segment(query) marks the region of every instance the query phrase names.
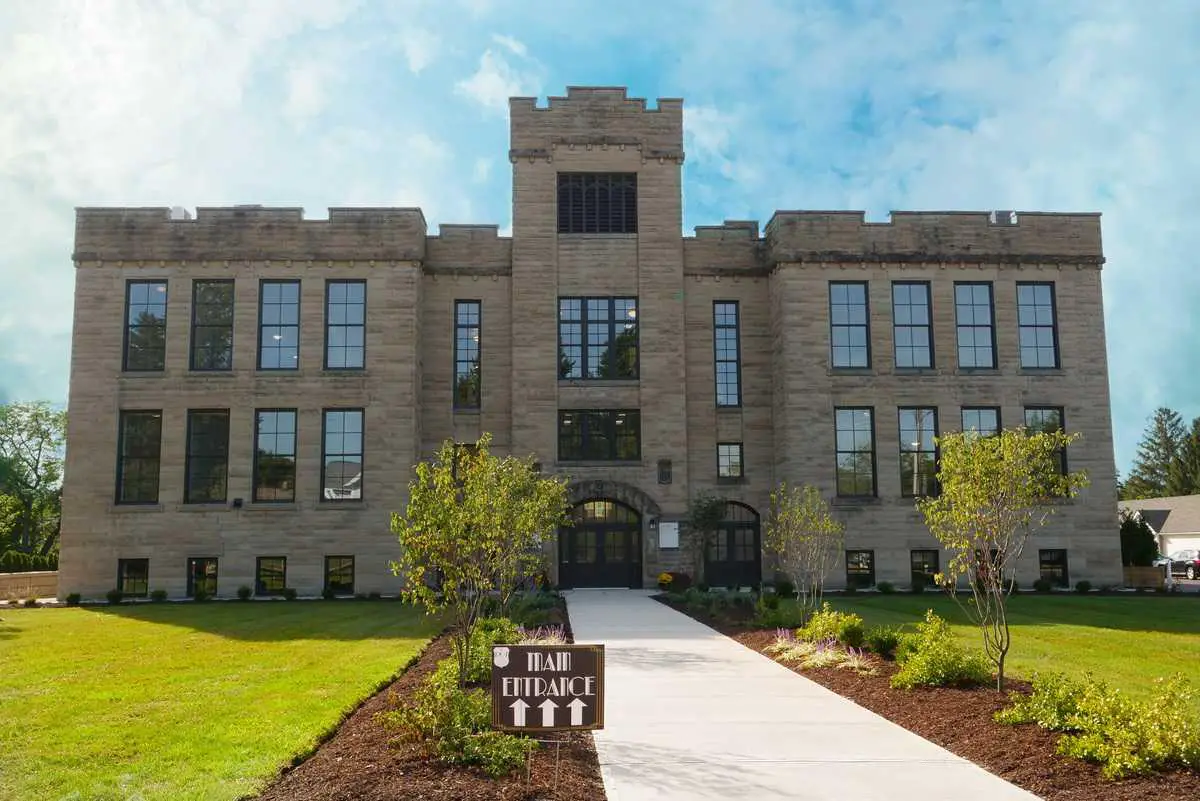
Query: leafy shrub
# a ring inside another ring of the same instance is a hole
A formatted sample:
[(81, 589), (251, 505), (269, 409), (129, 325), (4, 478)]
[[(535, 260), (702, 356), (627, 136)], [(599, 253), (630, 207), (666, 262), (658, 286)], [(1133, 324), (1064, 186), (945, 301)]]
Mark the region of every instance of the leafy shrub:
[(1169, 681), (1157, 679), (1153, 698), (1139, 703), (1089, 676), (1085, 681), (1073, 681), (1058, 673), (1046, 676), (1035, 675), (1030, 695), (1010, 694), (1011, 706), (996, 713), (995, 720), (1007, 724), (1033, 723), (1048, 730), (1064, 733), (1058, 744), (1058, 753), (1099, 764), (1105, 778), (1118, 779), (1181, 767), (1200, 768), (1200, 724), (1193, 712), (1196, 694), (1185, 678), (1178, 674)]
[(167, 591), (162, 589), (155, 589), (150, 594), (151, 601), (157, 603), (161, 603), (166, 601), (168, 596)]
[(335, 590), (331, 587), (325, 587), (322, 592), (322, 598), (325, 600), (336, 600), (336, 594)]
[(1033, 582), (1033, 589), (1040, 593), (1046, 593), (1051, 591), (1053, 587), (1052, 583), (1049, 579), (1043, 578), (1039, 578)]
[(858, 593), (858, 589), (857, 585), (851, 584), (847, 584), (842, 592), (847, 595), (855, 595)]
[(867, 630), (864, 636), (864, 643), (867, 649), (886, 659), (893, 657), (898, 646), (901, 635), (900, 628), (878, 625)]
[(945, 621), (928, 609), (924, 621), (915, 625), (917, 631), (901, 635), (895, 651), (895, 658), (899, 669), (890, 681), (893, 688), (908, 689), (918, 686), (975, 686), (991, 681), (991, 667), (982, 654), (968, 652), (958, 643)]
[(1015, 578), (1009, 578), (1004, 581), (1004, 589), (1007, 594), (1011, 594), (1017, 592), (1019, 585)]
[(201, 603), (208, 601), (210, 598), (209, 592), (202, 586), (195, 586), (192, 597), (194, 602)]
[(763, 628), (779, 628), (794, 630), (802, 627), (806, 621), (804, 611), (794, 604), (781, 604), (774, 608), (763, 606), (757, 607), (753, 621), (754, 625)]
[(123, 592), (117, 589), (111, 589), (106, 594), (106, 599), (110, 605), (116, 605), (121, 603), (123, 599)]
[(927, 582), (924, 575), (919, 574), (913, 576), (910, 586), (910, 591), (914, 594), (920, 594), (924, 593), (927, 586)]
[(569, 643), (563, 626), (547, 626), (533, 629), (526, 629), (522, 626), (519, 630), (519, 644), (564, 644)]
[(516, 771), (524, 762), (527, 754), (538, 746), (535, 741), (491, 730), (491, 699), (484, 689), (460, 689), (455, 678), (457, 667), (452, 657), (442, 660), (414, 694), (410, 702), (378, 716), (383, 725), (396, 731), (401, 742), (418, 744), (429, 754), (448, 764), (478, 765), (494, 778)]
[[(509, 601), (508, 608), (504, 616), (519, 624), (529, 627), (533, 627), (551, 624), (557, 622), (556, 617), (560, 599), (556, 593), (548, 591), (534, 591), (515, 594)], [(500, 616), (501, 611), (498, 604), (490, 616)]]
[(756, 605), (757, 608), (769, 610), (775, 610), (779, 608), (781, 600), (779, 596), (775, 594), (764, 594), (759, 596)]
[(896, 591), (894, 586), (891, 582), (883, 581), (876, 584), (876, 589), (882, 594), (892, 594)]
[(1092, 587), (1091, 583), (1086, 580), (1082, 580), (1076, 583), (1075, 588), (1077, 592), (1085, 594), (1091, 591)]
[(81, 603), (81, 597), (80, 593), (74, 592), (67, 595), (65, 600), (66, 606), (79, 606)]
[(780, 598), (794, 598), (796, 595), (795, 585), (789, 580), (785, 579), (780, 579), (775, 582), (775, 594)]
[(376, 601), (381, 599), (382, 597), (381, 593), (377, 591), (372, 591), (367, 596), (368, 600)]
[(285, 587), (282, 591), (282, 595), (286, 601), (292, 601), (296, 600), (297, 596), (297, 592), (295, 588), (289, 587)]
[(858, 614), (842, 612), (833, 609), (828, 602), (824, 602), (821, 610), (814, 613), (807, 623), (797, 634), (802, 639), (814, 642), (832, 640), (856, 648), (862, 645), (865, 632), (863, 619)]
[(248, 586), (243, 585), (238, 587), (237, 594), (238, 600), (247, 601), (251, 599), (253, 593), (252, 589)]
[(692, 579), (687, 573), (671, 571), (670, 578), (667, 589), (673, 592), (682, 592), (689, 588), (692, 584)]
[(694, 586), (701, 592), (708, 592), (711, 586), (704, 582), (701, 582)]
[(39, 608), (41, 605), (39, 601), (36, 597), (29, 597), (23, 602), (23, 606), (27, 608)]

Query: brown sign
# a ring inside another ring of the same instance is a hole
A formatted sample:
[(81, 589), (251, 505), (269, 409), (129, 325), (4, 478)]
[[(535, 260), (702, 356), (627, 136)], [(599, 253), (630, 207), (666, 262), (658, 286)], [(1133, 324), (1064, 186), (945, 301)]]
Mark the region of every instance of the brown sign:
[(604, 645), (494, 645), (492, 651), (492, 726), (497, 729), (517, 732), (603, 729), (604, 674)]

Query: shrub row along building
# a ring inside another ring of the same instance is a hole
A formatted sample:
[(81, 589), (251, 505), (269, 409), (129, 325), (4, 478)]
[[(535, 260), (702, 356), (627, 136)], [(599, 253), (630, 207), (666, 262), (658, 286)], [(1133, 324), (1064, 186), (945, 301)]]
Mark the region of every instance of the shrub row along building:
[(77, 273), (59, 590), (97, 597), (107, 591), (234, 594), (243, 585), (267, 595), (291, 586), (303, 594), (393, 592), (400, 586), (387, 567), (398, 547), (388, 520), (404, 507), (413, 465), (448, 439), (467, 443), (490, 431), (496, 452), (534, 456), (544, 473), (569, 475), (575, 525), (561, 532), (551, 558), (553, 577), (565, 587), (650, 586), (659, 570), (694, 566), (685, 520), (689, 497), (708, 489), (728, 500), (720, 536), (704, 558), (710, 584), (744, 584), (772, 575), (760, 543), (769, 490), (780, 481), (820, 486), (847, 527), (846, 550), (831, 584), (903, 583), (936, 572), (945, 559), (914, 508), (914, 497), (935, 490), (935, 435), (964, 428), (1061, 428), (1084, 435), (1065, 455), (1064, 468), (1088, 470), (1092, 486), (1057, 513), (1025, 557), (1017, 580), (1119, 582), (1120, 565), (1101, 283), (1102, 249), (1098, 214), (896, 212), (887, 223), (868, 223), (861, 212), (777, 211), (766, 225), (732, 220), (682, 236), (683, 101), (661, 98), (654, 109), (619, 88), (572, 88), (543, 107), (530, 97), (510, 100), (513, 236), (501, 238), (495, 225), (443, 225), (431, 236), (419, 208), (333, 208), (325, 220), (306, 220), (300, 208), (138, 208), (78, 208), (74, 258)]

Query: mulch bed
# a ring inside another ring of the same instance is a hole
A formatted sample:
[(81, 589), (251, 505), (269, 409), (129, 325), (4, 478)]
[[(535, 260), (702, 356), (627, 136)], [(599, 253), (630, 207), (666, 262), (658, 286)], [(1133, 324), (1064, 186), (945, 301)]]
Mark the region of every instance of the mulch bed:
[[(542, 746), (533, 753), (529, 779), (523, 773), (494, 780), (478, 769), (444, 765), (419, 753), (415, 747), (393, 744), (389, 732), (375, 720), (376, 714), (394, 706), (393, 695), (403, 698), (415, 691), (440, 660), (451, 654), (450, 637), (445, 633), (431, 642), (416, 662), (388, 687), (370, 698), (341, 725), (334, 736), (318, 748), (310, 758), (286, 771), (257, 797), (257, 801), (391, 801), (566, 801), (570, 799), (602, 799), (606, 798), (591, 732), (541, 734)], [(564, 609), (562, 623), (570, 630)]]
[[(1147, 797), (1162, 801), (1197, 801), (1200, 797), (1200, 772), (1181, 771), (1119, 781), (1104, 780), (1098, 766), (1056, 754), (1058, 735), (1033, 725), (1008, 726), (994, 722), (992, 714), (1006, 705), (1006, 696), (991, 689), (964, 690), (944, 688), (925, 688), (908, 691), (892, 689), (888, 681), (897, 669), (894, 663), (877, 659), (878, 675), (865, 677), (849, 670), (832, 668), (803, 670), (789, 665), (785, 666), (897, 724), (929, 740), (1048, 801), (1130, 801)], [(759, 653), (774, 641), (775, 631), (752, 630), (741, 623), (689, 615)], [(1008, 689), (1028, 692), (1029, 684), (1009, 679)], [(690, 614), (687, 610), (668, 603), (682, 613)]]

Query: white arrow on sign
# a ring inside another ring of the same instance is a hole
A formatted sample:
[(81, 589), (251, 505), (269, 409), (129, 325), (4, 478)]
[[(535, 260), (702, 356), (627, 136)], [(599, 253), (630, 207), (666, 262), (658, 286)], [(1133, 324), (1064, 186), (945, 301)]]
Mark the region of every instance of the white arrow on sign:
[(555, 710), (559, 707), (554, 701), (547, 699), (538, 706), (542, 711), (542, 725), (545, 727), (554, 727)]
[(570, 709), (571, 713), (570, 718), (570, 725), (574, 726), (578, 726), (582, 725), (582, 711), (587, 705), (577, 697), (567, 705)]
[(515, 727), (524, 727), (526, 724), (526, 710), (530, 707), (523, 699), (518, 699), (509, 706), (514, 710), (513, 718)]

